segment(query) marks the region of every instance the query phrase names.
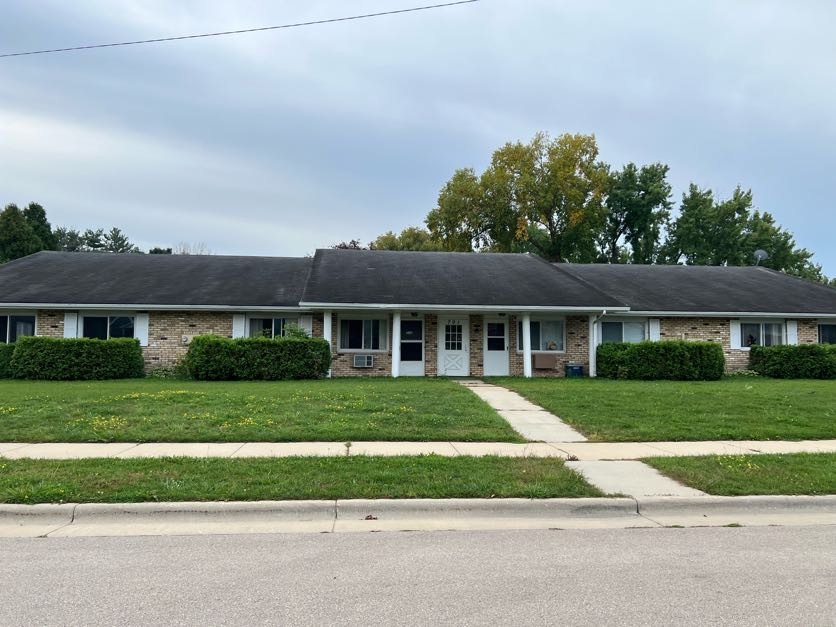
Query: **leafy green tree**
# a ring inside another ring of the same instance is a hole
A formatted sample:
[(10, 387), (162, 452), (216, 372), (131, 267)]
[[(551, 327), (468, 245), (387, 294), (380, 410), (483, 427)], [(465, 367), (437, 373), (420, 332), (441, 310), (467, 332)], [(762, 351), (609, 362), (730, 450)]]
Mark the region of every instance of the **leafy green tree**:
[(604, 225), (605, 213), (603, 202), (607, 183), (607, 166), (599, 161), (597, 144), (593, 135), (566, 134), (552, 140), (546, 133), (537, 133), (529, 143), (509, 143), (494, 152), (489, 166), (478, 179), (472, 169), (459, 169), (441, 191), (437, 207), (428, 214), (427, 223), (431, 237), (449, 250), (488, 250), (499, 252), (531, 250), (550, 260), (593, 261), (597, 256), (596, 241)]
[(716, 201), (713, 192), (709, 189), (703, 190), (691, 183), (688, 193), (683, 195), (679, 214), (671, 226), (665, 246), (665, 258), (670, 263), (684, 262), (690, 265), (740, 265), (743, 236), (752, 202), (751, 191), (744, 192), (738, 186), (731, 199), (721, 202)]
[(332, 246), (333, 249), (356, 250), (368, 250), (368, 247), (364, 246), (361, 241), (356, 239), (353, 239), (347, 242), (343, 241), (336, 244)]
[(64, 227), (57, 227), (54, 232), (56, 243), (56, 249), (60, 251), (71, 252), (76, 252), (85, 250), (85, 242), (82, 233), (75, 229)]
[(483, 221), (481, 211), (483, 192), (478, 178), (472, 168), (458, 169), (439, 193), (438, 206), (429, 212), (426, 222), (432, 239), (441, 243), (444, 249), (450, 251), (468, 252), (473, 250), (475, 245), (479, 245), (483, 232)]
[(753, 209), (753, 196), (751, 190), (743, 191), (739, 186), (728, 200), (718, 201), (710, 190), (702, 190), (692, 183), (688, 193), (684, 194), (679, 214), (672, 223), (664, 249), (667, 263), (684, 262), (691, 265), (727, 265), (740, 266), (753, 265), (755, 261), (754, 252), (759, 249), (766, 251), (769, 257), (762, 262), (764, 266), (793, 275), (827, 284), (829, 280), (823, 274), (820, 266), (812, 262), (813, 253), (805, 249), (797, 247), (792, 233), (777, 225), (772, 214)]
[(31, 202), (22, 212), (23, 216), (29, 224), (35, 234), (41, 241), (44, 250), (56, 250), (56, 239), (46, 215), (44, 208), (39, 203)]
[(369, 244), (369, 248), (373, 250), (418, 251), (438, 251), (445, 250), (444, 246), (439, 242), (433, 239), (430, 233), (425, 229), (413, 226), (405, 229), (399, 234), (390, 231), (379, 236)]
[(606, 216), (604, 228), (600, 238), (600, 260), (612, 263), (634, 263), (645, 264), (654, 263), (659, 255), (661, 230), (669, 218), (672, 204), (670, 200), (671, 187), (666, 179), (669, 167), (661, 163), (646, 165), (639, 169), (632, 162), (619, 171), (611, 172), (608, 177), (605, 202)]
[(26, 256), (44, 249), (44, 245), (20, 209), (14, 204), (8, 204), (0, 214), (0, 263)]
[(166, 248), (158, 247), (154, 247), (148, 250), (148, 254), (166, 254), (170, 255), (173, 254), (173, 249), (170, 247)]

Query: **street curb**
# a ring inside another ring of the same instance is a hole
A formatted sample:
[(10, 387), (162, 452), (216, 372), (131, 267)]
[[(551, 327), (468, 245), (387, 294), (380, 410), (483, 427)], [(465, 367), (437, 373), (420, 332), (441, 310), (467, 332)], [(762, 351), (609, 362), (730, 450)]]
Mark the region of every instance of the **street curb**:
[(631, 516), (637, 515), (636, 502), (631, 498), (564, 498), (542, 499), (509, 498), (495, 499), (458, 498), (454, 499), (354, 499), (337, 501), (337, 519), (357, 520), (369, 515), (378, 518), (405, 519), (445, 517), (443, 518), (549, 518), (588, 517), (593, 518)]
[[(102, 503), (84, 503), (76, 506), (74, 522), (83, 523), (91, 523), (99, 521), (117, 522), (121, 520), (130, 523), (141, 522), (144, 518), (155, 521), (189, 517), (216, 519), (219, 523), (229, 519), (265, 518), (263, 519), (294, 521), (333, 520), (335, 516), (335, 500), (303, 500), (297, 501), (176, 502), (110, 504)], [(0, 508), (0, 519), (2, 519), (2, 508)]]
[(755, 495), (751, 496), (656, 497), (635, 497), (639, 513), (649, 518), (674, 516), (678, 517), (687, 516), (719, 517), (742, 516), (749, 518), (756, 516), (795, 515), (836, 515), (836, 495), (811, 496), (807, 495)]
[(361, 531), (409, 529), (522, 528), (674, 526), (793, 524), (836, 524), (836, 495), (821, 496), (663, 497), (620, 498), (496, 499), (363, 499), (292, 501), (134, 503), (106, 504), (89, 503), (75, 504), (0, 505), (0, 535), (25, 535), (30, 528), (32, 535), (86, 535), (143, 534), (143, 528), (153, 533), (177, 533), (176, 529), (225, 529), (228, 534), (256, 529), (265, 533), (285, 531)]

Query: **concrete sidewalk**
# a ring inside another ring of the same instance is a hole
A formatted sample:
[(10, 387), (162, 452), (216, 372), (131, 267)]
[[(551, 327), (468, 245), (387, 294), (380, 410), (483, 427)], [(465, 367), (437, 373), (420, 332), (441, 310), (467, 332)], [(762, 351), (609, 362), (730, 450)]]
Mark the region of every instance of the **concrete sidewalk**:
[(638, 498), (520, 499), (460, 499), (276, 501), (239, 502), (27, 505), (0, 505), (0, 537), (41, 537), (276, 533), (315, 533), (391, 531), (623, 528), (676, 526), (777, 525), (836, 525), (836, 496), (761, 496), (757, 497)]
[(478, 380), (467, 379), (456, 381), (461, 385), (469, 389), (498, 413), (521, 435), (528, 440), (539, 442), (585, 442), (587, 438), (564, 422), (558, 417), (513, 391)]
[(352, 442), (350, 447), (341, 442), (161, 443), (0, 443), (0, 458), (78, 459), (83, 458), (138, 458), (175, 456), (232, 458), (253, 457), (329, 456), (363, 455), (382, 456), (435, 454), (445, 456), (476, 456), (493, 455), (509, 457), (559, 457), (582, 461), (611, 460), (633, 460), (649, 457), (689, 456), (718, 454), (731, 455), (747, 454), (836, 452), (836, 440), (813, 440), (809, 441), (714, 441), (692, 442), (631, 442), (609, 443), (587, 442), (505, 443), (471, 442)]

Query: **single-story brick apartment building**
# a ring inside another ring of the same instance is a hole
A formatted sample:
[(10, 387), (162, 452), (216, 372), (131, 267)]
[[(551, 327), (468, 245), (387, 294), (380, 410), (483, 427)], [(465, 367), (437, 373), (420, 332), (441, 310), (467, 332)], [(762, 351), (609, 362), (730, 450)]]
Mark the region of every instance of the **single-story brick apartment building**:
[(728, 371), (746, 368), (750, 345), (836, 343), (836, 290), (761, 267), (700, 267), (550, 263), (528, 254), (365, 251), (319, 249), (312, 258), (159, 255), (41, 252), (0, 266), (0, 342), (11, 342), (23, 335), (102, 338), (135, 337), (140, 341), (148, 368), (171, 365), (184, 355), (193, 336), (210, 333), (231, 337), (279, 336), (289, 322), (298, 324), (314, 336), (329, 339), (334, 355), (331, 376), (563, 376), (565, 364), (583, 364), (584, 372), (594, 376), (596, 347), (603, 342), (661, 341), (674, 339), (718, 341), (723, 347)]

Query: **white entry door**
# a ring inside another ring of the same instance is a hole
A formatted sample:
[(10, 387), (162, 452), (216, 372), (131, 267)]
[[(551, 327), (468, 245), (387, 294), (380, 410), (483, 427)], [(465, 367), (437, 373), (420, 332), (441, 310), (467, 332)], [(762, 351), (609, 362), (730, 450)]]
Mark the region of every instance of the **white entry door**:
[(484, 376), (509, 376), (508, 327), (507, 319), (485, 319), (484, 336)]
[(469, 376), (469, 320), (467, 316), (459, 317), (439, 318), (438, 335), (438, 376), (459, 376), (464, 377)]
[(423, 319), (406, 319), (401, 321), (400, 360), (400, 376), (424, 376), (424, 346)]

